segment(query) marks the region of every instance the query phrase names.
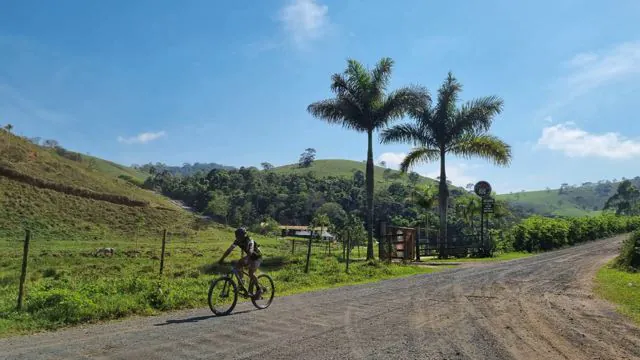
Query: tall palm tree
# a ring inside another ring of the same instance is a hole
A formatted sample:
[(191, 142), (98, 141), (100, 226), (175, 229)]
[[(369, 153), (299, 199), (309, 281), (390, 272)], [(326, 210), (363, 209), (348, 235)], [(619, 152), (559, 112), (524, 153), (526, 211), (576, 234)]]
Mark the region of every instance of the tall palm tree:
[(447, 258), (447, 213), (449, 193), (447, 183), (445, 161), (446, 153), (465, 158), (478, 157), (486, 159), (502, 166), (508, 166), (511, 159), (511, 147), (498, 138), (488, 133), (494, 118), (502, 110), (503, 102), (499, 97), (491, 96), (474, 99), (458, 107), (457, 102), (462, 86), (450, 72), (438, 92), (438, 103), (433, 107), (430, 101), (425, 101), (421, 108), (411, 108), (409, 113), (416, 123), (401, 124), (385, 130), (382, 134), (382, 143), (411, 143), (415, 147), (410, 151), (401, 164), (401, 171), (406, 172), (418, 163), (440, 160), (439, 199), (441, 236), (439, 256)]
[(341, 74), (333, 74), (331, 88), (336, 97), (312, 103), (307, 109), (314, 117), (319, 118), (331, 124), (338, 124), (348, 129), (366, 133), (368, 138), (366, 173), (367, 214), (368, 232), (367, 259), (373, 259), (373, 234), (374, 220), (373, 209), (374, 175), (373, 150), (372, 138), (374, 132), (387, 126), (390, 122), (403, 116), (409, 111), (413, 112), (423, 103), (429, 100), (427, 92), (422, 89), (406, 87), (388, 93), (387, 89), (392, 70), (393, 60), (389, 58), (382, 58), (371, 71), (355, 60), (348, 60), (347, 69)]

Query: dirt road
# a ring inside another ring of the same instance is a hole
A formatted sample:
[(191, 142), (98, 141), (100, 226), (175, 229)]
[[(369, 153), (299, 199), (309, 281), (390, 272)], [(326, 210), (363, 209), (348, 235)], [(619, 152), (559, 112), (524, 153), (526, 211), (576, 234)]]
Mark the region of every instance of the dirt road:
[(357, 359), (361, 358), (402, 359), (640, 359), (640, 330), (614, 312), (612, 306), (593, 297), (590, 289), (593, 276), (597, 268), (617, 253), (620, 237), (520, 260), (448, 270), (439, 273), (280, 298), (268, 310), (254, 311), (250, 304), (240, 304), (233, 315), (216, 319), (206, 309), (178, 312), (157, 317), (131, 319), (120, 322), (61, 331), (54, 333), (0, 340), (0, 358), (33, 359), (110, 358), (117, 359), (206, 359), (243, 358), (286, 359)]

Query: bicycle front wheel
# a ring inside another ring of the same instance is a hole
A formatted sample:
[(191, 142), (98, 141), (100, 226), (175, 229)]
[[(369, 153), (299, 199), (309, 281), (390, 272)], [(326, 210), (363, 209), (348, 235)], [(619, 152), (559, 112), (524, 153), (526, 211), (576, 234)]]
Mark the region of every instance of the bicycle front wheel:
[[(265, 309), (270, 306), (275, 294), (275, 288), (274, 283), (270, 276), (266, 274), (262, 274), (256, 277), (258, 286), (255, 285), (257, 284), (251, 280), (249, 292), (255, 295), (250, 298), (254, 306), (259, 309)], [(259, 286), (261, 293), (257, 296)]]
[(236, 284), (228, 277), (222, 277), (215, 280), (211, 283), (208, 295), (208, 303), (211, 310), (215, 315), (220, 316), (228, 315), (234, 308), (237, 302), (238, 297)]

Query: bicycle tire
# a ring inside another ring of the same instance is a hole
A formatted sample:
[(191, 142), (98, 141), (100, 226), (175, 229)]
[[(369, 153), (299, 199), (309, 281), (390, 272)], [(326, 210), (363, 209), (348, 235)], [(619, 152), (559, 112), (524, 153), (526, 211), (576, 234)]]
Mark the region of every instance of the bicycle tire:
[[(210, 310), (217, 316), (224, 316), (230, 314), (236, 306), (238, 298), (238, 293), (237, 286), (234, 281), (230, 278), (225, 276), (226, 277), (221, 277), (211, 282), (208, 294), (208, 302)], [(230, 307), (225, 311), (218, 311), (214, 306), (212, 302), (212, 297), (215, 286), (220, 282), (225, 282), (231, 285), (231, 289), (233, 292), (233, 299)]]
[[(269, 297), (268, 301), (265, 305), (261, 305), (257, 303), (257, 299), (252, 295), (251, 300), (254, 306), (259, 309), (265, 309), (269, 307), (273, 300), (275, 293), (275, 287), (274, 283), (272, 279), (269, 275), (265, 274), (261, 274), (256, 277), (258, 280), (258, 284), (261, 284), (260, 279), (266, 279), (266, 286), (270, 291), (267, 292)], [(255, 286), (252, 280), (248, 290), (253, 294), (255, 294), (253, 287)]]

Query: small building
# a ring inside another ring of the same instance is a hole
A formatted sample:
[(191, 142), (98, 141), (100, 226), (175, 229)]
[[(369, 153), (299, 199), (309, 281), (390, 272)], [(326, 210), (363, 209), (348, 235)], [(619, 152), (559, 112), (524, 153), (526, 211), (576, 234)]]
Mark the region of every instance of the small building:
[[(282, 237), (290, 236), (295, 237), (303, 237), (308, 238), (310, 235), (309, 227), (307, 226), (290, 225), (290, 226), (285, 225), (280, 227)], [(336, 238), (326, 230), (319, 227), (313, 229), (314, 233), (314, 237), (320, 236), (322, 240), (332, 241)], [(322, 233), (320, 235), (321, 229)]]

